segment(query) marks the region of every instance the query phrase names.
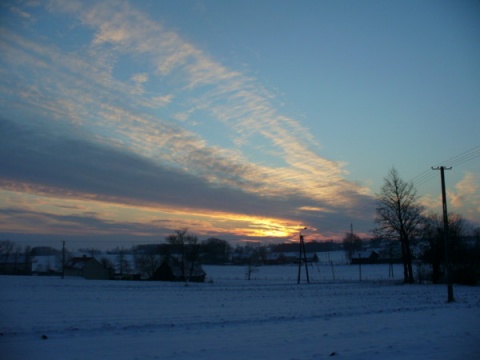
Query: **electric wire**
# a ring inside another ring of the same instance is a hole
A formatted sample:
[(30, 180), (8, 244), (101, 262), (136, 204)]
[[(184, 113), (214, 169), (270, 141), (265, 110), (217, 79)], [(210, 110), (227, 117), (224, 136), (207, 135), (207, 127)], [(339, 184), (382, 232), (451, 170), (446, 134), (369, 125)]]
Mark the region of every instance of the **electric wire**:
[[(451, 167), (456, 167), (461, 165), (465, 163), (480, 157), (480, 145), (479, 145), (472, 148), (452, 157), (433, 166), (434, 167), (444, 166)], [(417, 187), (424, 185), (437, 176), (432, 170), (431, 167), (412, 178), (410, 181)]]

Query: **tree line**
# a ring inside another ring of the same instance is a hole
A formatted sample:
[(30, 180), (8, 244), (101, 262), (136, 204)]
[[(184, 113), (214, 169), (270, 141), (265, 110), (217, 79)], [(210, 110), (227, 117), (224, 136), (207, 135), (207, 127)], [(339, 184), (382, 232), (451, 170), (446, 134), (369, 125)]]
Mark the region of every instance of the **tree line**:
[[(480, 280), (480, 228), (474, 228), (458, 214), (450, 214), (448, 220), (447, 235), (440, 215), (425, 212), (413, 183), (402, 180), (396, 169), (392, 168), (384, 179), (384, 183), (376, 197), (377, 201), (375, 221), (377, 225), (369, 242), (371, 247), (387, 240), (390, 251), (398, 248), (403, 266), (404, 282), (429, 281), (435, 284), (446, 281), (446, 253), (450, 255), (450, 268), (453, 282), (467, 284), (477, 284)], [(109, 252), (116, 255), (115, 264), (95, 249), (81, 249), (89, 255), (100, 258), (106, 267), (121, 269), (120, 274), (132, 272), (131, 262), (127, 260), (127, 254), (135, 258), (135, 267), (145, 274), (151, 274), (158, 268), (160, 261), (166, 257), (174, 255), (182, 259), (186, 272), (195, 260), (205, 264), (223, 264), (232, 263), (256, 266), (264, 263), (268, 253), (285, 253), (298, 251), (298, 243), (264, 244), (237, 244), (234, 248), (228, 241), (214, 237), (201, 241), (186, 229), (180, 229), (167, 236), (164, 243), (136, 245), (129, 249), (119, 248)], [(60, 251), (46, 247), (16, 247), (14, 242), (3, 239), (0, 243), (0, 273), (5, 273), (12, 265), (14, 273), (24, 273), (31, 257), (39, 255), (55, 255), (59, 258), (64, 255)], [(367, 240), (361, 238), (352, 232), (346, 234), (342, 243), (332, 241), (314, 242), (306, 242), (306, 252), (334, 251), (342, 248), (350, 259), (354, 252), (365, 248)], [(73, 255), (66, 251), (66, 261)]]

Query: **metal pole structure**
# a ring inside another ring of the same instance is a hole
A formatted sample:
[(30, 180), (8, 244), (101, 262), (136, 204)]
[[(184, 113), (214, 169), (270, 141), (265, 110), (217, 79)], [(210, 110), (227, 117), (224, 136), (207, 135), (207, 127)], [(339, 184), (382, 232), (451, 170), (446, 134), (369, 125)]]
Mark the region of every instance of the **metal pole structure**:
[[(309, 284), (309, 277), (306, 259), (306, 253), (304, 241), (304, 238), (300, 230), (299, 239), (300, 241), (298, 262), (299, 264), (298, 269), (297, 284), (300, 284), (301, 273), (302, 261), (302, 250), (303, 252), (304, 258), (306, 271), (307, 277), (307, 281)], [(307, 229), (308, 228), (304, 228), (303, 230)]]
[(307, 283), (310, 283), (309, 278), (308, 266), (306, 252), (305, 244), (303, 236), (302, 235), (302, 240), (301, 242), (303, 247), (304, 261), (305, 269), (306, 271)]
[(445, 183), (444, 170), (451, 170), (452, 168), (448, 168), (441, 166), (434, 169), (432, 166), (432, 170), (440, 170), (441, 177), (442, 197), (443, 219), (444, 231), (443, 238), (444, 236), (445, 258), (445, 269), (447, 281), (448, 301), (449, 303), (454, 301), (452, 278), (449, 255), (449, 227), (448, 223), (447, 202), (446, 196)]
[(303, 237), (300, 232), (299, 238), (300, 240), (299, 252), (298, 263), (298, 269), (297, 284), (300, 284), (301, 268), (301, 261), (302, 261), (301, 257), (302, 251), (302, 246), (301, 246), (303, 239)]

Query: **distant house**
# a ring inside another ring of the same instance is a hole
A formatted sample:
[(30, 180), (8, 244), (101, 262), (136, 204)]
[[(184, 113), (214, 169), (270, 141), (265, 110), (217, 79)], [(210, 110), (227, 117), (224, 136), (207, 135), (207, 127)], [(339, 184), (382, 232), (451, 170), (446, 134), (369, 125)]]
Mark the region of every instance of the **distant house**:
[(151, 276), (149, 280), (172, 281), (183, 281), (198, 282), (204, 282), (205, 280), (206, 274), (199, 262), (195, 262), (192, 264), (186, 264), (183, 268), (182, 261), (172, 256), (167, 257), (169, 258), (164, 259), (153, 275)]
[(293, 262), (293, 259), (286, 258), (288, 257), (282, 252), (273, 252), (266, 254), (266, 255), (264, 259), (264, 264), (267, 265), (281, 265)]
[[(309, 252), (308, 254), (307, 252), (305, 256), (307, 264), (308, 263), (315, 263), (319, 262), (319, 258), (316, 252)], [(299, 254), (297, 254), (295, 258), (294, 257), (293, 262), (298, 264), (299, 260)], [(301, 260), (303, 263), (304, 261), (304, 257), (302, 253)]]
[(65, 276), (77, 276), (82, 277), (86, 279), (92, 279), (107, 280), (111, 278), (110, 270), (106, 268), (103, 264), (93, 257), (83, 256), (81, 257), (75, 257), (70, 260), (65, 266), (64, 271)]
[(351, 257), (351, 264), (374, 264), (379, 263), (379, 261), (380, 257), (378, 252), (373, 250), (365, 250), (363, 251), (358, 251), (353, 253)]
[(32, 265), (31, 258), (22, 254), (17, 253), (0, 255), (0, 274), (11, 275), (31, 275), (32, 271)]
[(350, 259), (350, 264), (391, 264), (402, 263), (402, 258), (400, 250), (400, 247), (393, 247), (391, 246), (387, 248), (376, 248), (353, 252)]
[[(269, 253), (265, 256), (264, 263), (266, 265), (279, 265), (297, 263), (298, 265), (299, 259), (299, 252), (273, 252)], [(305, 255), (307, 263), (311, 263), (320, 261), (318, 255), (314, 252), (310, 252)], [(304, 258), (302, 253), (302, 262), (304, 262)]]

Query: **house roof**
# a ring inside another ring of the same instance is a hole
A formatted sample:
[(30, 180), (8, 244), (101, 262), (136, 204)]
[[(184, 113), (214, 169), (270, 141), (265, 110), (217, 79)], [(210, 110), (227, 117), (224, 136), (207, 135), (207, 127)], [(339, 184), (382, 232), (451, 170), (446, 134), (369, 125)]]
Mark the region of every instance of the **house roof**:
[(358, 258), (367, 259), (373, 257), (378, 256), (378, 255), (377, 251), (373, 250), (363, 250), (361, 251), (356, 251), (352, 253), (351, 258)]

